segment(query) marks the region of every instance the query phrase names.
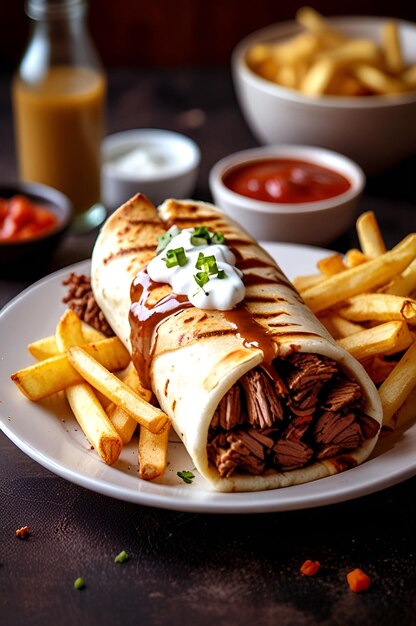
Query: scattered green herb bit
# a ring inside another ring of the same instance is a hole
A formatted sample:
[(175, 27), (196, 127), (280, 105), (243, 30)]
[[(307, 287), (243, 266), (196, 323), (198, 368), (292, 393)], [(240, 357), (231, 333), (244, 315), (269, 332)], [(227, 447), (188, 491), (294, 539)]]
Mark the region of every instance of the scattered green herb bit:
[(225, 244), (225, 238), (223, 234), (219, 232), (211, 233), (207, 226), (195, 227), (190, 240), (193, 245), (198, 246), (202, 245), (219, 244)]
[(78, 577), (74, 582), (73, 586), (74, 588), (79, 590), (85, 588), (86, 585), (84, 580), (82, 577)]
[(122, 563), (128, 560), (129, 560), (129, 556), (127, 552), (124, 550), (123, 550), (115, 557), (114, 562), (117, 563)]
[(221, 268), (218, 272), (217, 277), (219, 279), (223, 279), (227, 277), (227, 276), (226, 272), (222, 269)]
[(223, 234), (219, 232), (215, 232), (212, 237), (211, 239), (211, 243), (214, 244), (224, 244), (225, 242), (225, 238)]
[(158, 237), (158, 244), (156, 250), (156, 255), (163, 251), (173, 238), (178, 235), (181, 231), (178, 226), (174, 225), (167, 231)]
[(195, 274), (194, 277), (195, 280), (198, 285), (198, 286), (202, 288), (209, 280), (209, 276), (207, 272), (200, 271)]
[(195, 236), (197, 235), (192, 235), (190, 239), (191, 244), (195, 246), (199, 246), (206, 245), (208, 244), (207, 240), (201, 237)]
[(193, 473), (190, 471), (182, 470), (184, 471), (178, 471), (177, 474), (185, 483), (190, 484), (195, 477)]
[(211, 234), (207, 227), (203, 226), (199, 227), (195, 227), (190, 239), (191, 243), (196, 246), (203, 245), (209, 245), (211, 241)]
[(167, 268), (172, 268), (178, 266), (184, 266), (187, 262), (187, 257), (184, 248), (180, 246), (180, 248), (166, 251), (166, 256), (161, 260), (165, 261)]
[(198, 257), (195, 267), (211, 275), (218, 273), (218, 269), (216, 261), (215, 255), (206, 256), (201, 252)]

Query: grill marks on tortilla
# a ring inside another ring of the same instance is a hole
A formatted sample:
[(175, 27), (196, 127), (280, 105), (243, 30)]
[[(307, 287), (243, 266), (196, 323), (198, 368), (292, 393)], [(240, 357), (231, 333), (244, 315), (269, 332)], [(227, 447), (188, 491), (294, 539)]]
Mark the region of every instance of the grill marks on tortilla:
[(207, 449), (209, 458), (222, 477), (228, 477), (237, 471), (247, 471), (253, 474), (261, 474), (268, 470), (287, 471), (303, 467), (311, 462), (324, 460), (334, 466), (337, 471), (355, 465), (355, 459), (347, 453), (357, 448), (366, 440), (375, 436), (379, 428), (378, 422), (363, 412), (364, 400), (360, 386), (345, 375), (334, 360), (320, 355), (297, 352), (286, 358), (274, 359), (275, 379), (271, 380), (260, 365), (243, 376), (222, 399), (214, 415), (210, 426)]
[(152, 245), (145, 245), (137, 246), (126, 248), (118, 248), (117, 252), (111, 253), (103, 260), (104, 265), (105, 265), (114, 260), (134, 253), (138, 253), (139, 254), (145, 251), (151, 252), (153, 257), (155, 247), (152, 243)]
[(141, 268), (153, 257), (159, 235), (166, 231), (154, 205), (142, 194), (137, 194), (127, 202), (120, 211), (111, 218), (111, 228), (114, 232), (114, 238), (117, 245), (112, 244), (111, 249), (103, 259), (104, 265), (132, 255), (130, 267)]

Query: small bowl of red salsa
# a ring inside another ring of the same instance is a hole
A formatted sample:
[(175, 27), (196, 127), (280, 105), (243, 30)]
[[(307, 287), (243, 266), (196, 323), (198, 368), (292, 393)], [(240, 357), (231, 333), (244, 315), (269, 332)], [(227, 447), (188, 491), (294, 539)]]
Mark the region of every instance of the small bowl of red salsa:
[(240, 223), (252, 235), (258, 239), (320, 245), (326, 245), (338, 237), (353, 224), (358, 205), (365, 183), (364, 173), (358, 165), (343, 155), (317, 147), (307, 146), (264, 146), (235, 153), (220, 160), (210, 171), (210, 187), (215, 203)]
[(72, 214), (72, 206), (70, 200), (60, 192), (50, 187), (35, 183), (14, 182), (16, 183), (0, 183), (0, 271), (2, 277), (26, 276), (31, 276), (40, 268), (46, 266), (52, 254), (69, 226)]

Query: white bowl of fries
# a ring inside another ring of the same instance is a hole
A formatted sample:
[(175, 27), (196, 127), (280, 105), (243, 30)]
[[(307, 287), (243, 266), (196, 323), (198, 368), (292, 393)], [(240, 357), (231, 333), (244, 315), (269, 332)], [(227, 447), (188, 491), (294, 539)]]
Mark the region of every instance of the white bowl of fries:
[[(327, 245), (334, 241), (353, 225), (365, 184), (365, 176), (361, 168), (350, 159), (340, 154), (314, 146), (288, 145), (273, 145), (254, 148), (237, 152), (227, 156), (216, 163), (210, 171), (209, 182), (215, 204), (236, 220), (256, 239), (314, 245)], [(267, 202), (249, 197), (234, 191), (227, 186), (227, 175), (239, 167), (275, 159), (288, 159), (296, 163), (317, 165), (340, 175), (349, 181), (349, 188), (344, 192), (326, 199), (304, 202)]]
[(232, 58), (233, 77), (239, 103), (247, 122), (257, 139), (262, 143), (287, 143), (317, 145), (343, 153), (358, 162), (367, 173), (374, 174), (390, 167), (416, 152), (416, 24), (400, 20), (395, 21), (380, 17), (337, 17), (326, 20), (312, 9), (304, 8), (297, 13), (296, 21), (276, 24), (249, 35), (235, 49)]

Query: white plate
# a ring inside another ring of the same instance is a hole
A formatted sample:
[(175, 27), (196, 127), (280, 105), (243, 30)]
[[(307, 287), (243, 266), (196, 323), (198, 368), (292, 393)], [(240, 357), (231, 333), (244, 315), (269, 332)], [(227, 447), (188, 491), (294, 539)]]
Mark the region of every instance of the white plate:
[[(61, 281), (72, 271), (89, 273), (89, 262), (82, 262), (46, 277), (23, 292), (5, 307), (0, 315), (0, 424), (3, 431), (16, 445), (33, 459), (56, 474), (84, 487), (111, 497), (144, 505), (195, 512), (243, 513), (292, 510), (329, 504), (365, 495), (397, 483), (416, 474), (416, 424), (406, 430), (380, 442), (370, 460), (359, 466), (337, 475), (301, 485), (263, 492), (222, 494), (212, 491), (198, 474), (191, 484), (186, 484), (175, 474), (179, 470), (191, 470), (197, 474), (190, 459), (181, 443), (171, 440), (169, 447), (168, 468), (163, 478), (150, 483), (137, 478), (137, 439), (124, 448), (118, 462), (112, 467), (106, 466), (91, 449), (75, 420), (65, 406), (59, 406), (58, 413), (47, 403), (39, 404), (31, 403), (20, 393), (10, 379), (10, 374), (31, 362), (25, 346), (33, 340), (52, 334), (58, 319), (65, 307), (61, 301), (65, 291)], [(314, 272), (317, 261), (329, 252), (321, 249), (297, 245), (266, 243), (266, 247), (290, 277)]]

